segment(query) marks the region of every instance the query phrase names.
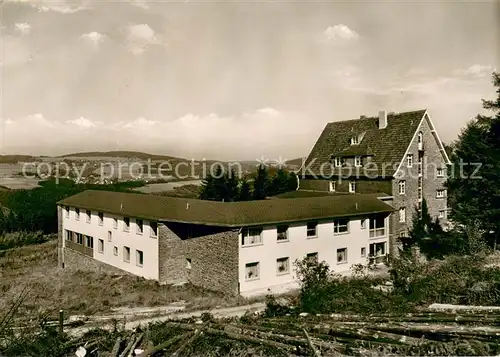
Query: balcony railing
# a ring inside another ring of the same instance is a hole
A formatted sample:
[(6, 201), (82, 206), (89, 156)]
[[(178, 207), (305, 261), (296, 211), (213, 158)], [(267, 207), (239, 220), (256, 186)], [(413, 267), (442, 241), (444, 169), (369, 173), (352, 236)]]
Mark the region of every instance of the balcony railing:
[(88, 256), (93, 257), (93, 248), (90, 248), (72, 241), (66, 241), (65, 244), (66, 247), (81, 253)]
[(384, 237), (386, 234), (385, 226), (384, 228), (370, 229), (369, 235), (371, 237), (369, 238), (373, 238)]

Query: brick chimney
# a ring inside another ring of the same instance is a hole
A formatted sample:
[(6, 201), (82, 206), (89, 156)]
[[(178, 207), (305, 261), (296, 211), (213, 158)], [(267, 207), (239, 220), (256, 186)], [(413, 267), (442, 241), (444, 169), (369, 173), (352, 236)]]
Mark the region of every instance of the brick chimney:
[(387, 113), (384, 109), (384, 111), (379, 111), (379, 119), (378, 123), (379, 125), (379, 129), (385, 129), (387, 126)]

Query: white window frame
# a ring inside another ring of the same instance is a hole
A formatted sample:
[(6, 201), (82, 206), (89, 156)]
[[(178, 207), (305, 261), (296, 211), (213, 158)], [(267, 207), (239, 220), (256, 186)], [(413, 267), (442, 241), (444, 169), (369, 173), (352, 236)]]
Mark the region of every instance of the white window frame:
[(136, 234), (141, 235), (143, 234), (144, 228), (144, 221), (141, 219), (136, 219)]
[(99, 226), (103, 226), (104, 218), (104, 213), (102, 212), (98, 212), (97, 217), (98, 215), (98, 224)]
[(400, 209), (399, 207), (399, 222), (401, 223), (405, 223), (406, 221), (406, 209), (405, 207), (401, 207)]
[(357, 136), (353, 136), (352, 138), (351, 136), (351, 145), (358, 145), (359, 143), (359, 138)]
[(356, 191), (356, 181), (350, 181), (349, 184), (349, 193), (355, 193)]
[[(310, 221), (312, 222), (307, 222), (306, 227), (306, 237), (309, 238), (316, 238), (318, 235), (318, 222), (316, 221)], [(314, 229), (314, 234), (309, 234), (313, 231)], [(312, 226), (314, 227), (309, 227)]]
[[(289, 226), (287, 225), (279, 225), (275, 228), (277, 228), (277, 236), (276, 238), (277, 242), (288, 242), (289, 240)], [(284, 229), (284, 232), (279, 232), (280, 229)]]
[(380, 219), (381, 217), (374, 216), (369, 218), (369, 236), (370, 238), (374, 238), (385, 237), (387, 232), (386, 221), (386, 217), (382, 218), (383, 222), (383, 226), (377, 226), (377, 219)]
[(91, 223), (92, 211), (90, 210), (86, 210), (86, 221), (87, 223)]
[(336, 182), (334, 181), (330, 181), (329, 186), (329, 191), (331, 192), (335, 192), (336, 190)]
[[(378, 257), (382, 257), (387, 255), (387, 242), (383, 241), (385, 242), (381, 242), (371, 243), (370, 246), (371, 247), (373, 246), (374, 253), (375, 253), (374, 255), (370, 255), (370, 257), (376, 258)], [(377, 247), (380, 247), (378, 246), (383, 246), (383, 253), (381, 254), (377, 254)]]
[(315, 263), (318, 263), (319, 261), (319, 256), (318, 252), (312, 252), (314, 253), (310, 253), (306, 254), (306, 259), (310, 260), (308, 261), (314, 260)]
[(406, 181), (404, 180), (400, 180), (398, 183), (398, 191), (400, 195), (405, 195), (406, 193)]
[[(250, 281), (259, 280), (260, 278), (260, 263), (258, 262), (253, 262), (245, 264), (245, 279), (246, 281)], [(255, 276), (249, 277), (249, 268), (253, 268), (254, 266), (255, 268), (256, 273)]]
[[(136, 249), (136, 266), (141, 267), (143, 267), (144, 263), (144, 252)], [(141, 262), (142, 259), (142, 264)]]
[(355, 166), (357, 167), (361, 167), (362, 165), (362, 157), (360, 156), (355, 156)]
[(114, 246), (113, 249), (113, 254), (114, 256), (118, 256), (119, 255), (118, 246)]
[(439, 218), (446, 218), (446, 210), (439, 210), (438, 217)]
[[(241, 234), (242, 235), (241, 240), (242, 247), (254, 246), (263, 244), (263, 239), (262, 235), (263, 231), (262, 227), (248, 227), (242, 229)], [(250, 234), (250, 232), (254, 233), (259, 232), (259, 234)], [(248, 243), (246, 243), (246, 240), (248, 240)]]
[[(281, 257), (283, 258), (278, 258), (276, 261), (276, 275), (278, 276), (290, 274), (290, 261), (289, 257)], [(286, 270), (280, 271), (280, 264), (283, 263), (283, 265), (282, 265), (285, 269)]]
[(362, 218), (360, 221), (361, 230), (362, 229), (366, 229), (366, 218)]
[(436, 176), (441, 178), (442, 177), (446, 176), (445, 175), (445, 169), (443, 168), (437, 168), (436, 171)]
[[(123, 217), (123, 231), (125, 232), (129, 232), (130, 230), (130, 218), (128, 217)], [(128, 224), (126, 223), (128, 220)]]
[[(124, 246), (123, 249), (123, 261), (127, 263), (130, 263), (131, 248), (126, 246)], [(128, 260), (127, 258), (128, 255)]]
[(340, 235), (347, 234), (349, 233), (350, 223), (349, 219), (337, 219), (333, 221), (333, 227), (334, 235)]
[(341, 157), (335, 157), (334, 160), (334, 166), (337, 167), (341, 167), (343, 166), (342, 159)]
[(104, 252), (104, 240), (102, 239), (98, 239), (98, 253), (103, 254)]
[(361, 247), (361, 251), (360, 254), (361, 258), (366, 258), (366, 247)]
[[(150, 222), (150, 237), (155, 238), (157, 238), (158, 234), (158, 226), (157, 222)], [(154, 225), (156, 228), (156, 232), (153, 228)]]
[(114, 229), (118, 229), (118, 219), (119, 218), (115, 217), (113, 219), (113, 227)]
[(436, 192), (436, 198), (445, 198), (446, 196), (446, 190), (444, 189), (438, 189)]
[(108, 231), (108, 242), (112, 242), (112, 231)]
[(75, 220), (79, 221), (80, 219), (80, 212), (79, 208), (75, 208)]
[[(348, 250), (346, 246), (345, 248), (341, 248), (337, 249), (337, 253), (336, 264), (346, 264), (348, 261)], [(344, 253), (344, 259), (341, 261), (339, 261), (339, 253)]]
[(186, 258), (186, 269), (191, 270), (192, 268), (192, 262), (191, 258)]
[(413, 167), (413, 154), (408, 154), (407, 157), (407, 167), (409, 168)]
[(69, 206), (65, 206), (65, 217), (68, 218), (70, 217), (70, 208)]

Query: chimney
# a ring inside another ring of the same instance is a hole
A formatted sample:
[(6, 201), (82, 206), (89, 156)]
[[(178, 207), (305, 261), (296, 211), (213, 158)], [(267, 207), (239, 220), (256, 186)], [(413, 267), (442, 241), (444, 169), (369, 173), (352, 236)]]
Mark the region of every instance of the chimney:
[(384, 111), (379, 111), (379, 129), (385, 129), (387, 126), (387, 113), (384, 109)]

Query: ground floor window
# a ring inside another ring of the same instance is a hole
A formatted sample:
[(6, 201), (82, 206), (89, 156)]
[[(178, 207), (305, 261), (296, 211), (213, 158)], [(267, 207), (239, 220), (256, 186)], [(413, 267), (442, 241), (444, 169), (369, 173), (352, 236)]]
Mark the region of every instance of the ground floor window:
[(312, 253), (310, 253), (306, 255), (306, 259), (311, 263), (318, 263), (318, 253), (316, 252)]
[(123, 248), (123, 258), (124, 262), (130, 262), (130, 248), (125, 246)]
[(104, 241), (103, 239), (99, 239), (98, 242), (98, 252), (100, 253), (104, 253)]
[(340, 248), (342, 249), (337, 249), (337, 264), (346, 263), (347, 261), (347, 248)]
[(259, 279), (259, 264), (258, 262), (254, 262), (252, 263), (247, 263), (245, 267), (245, 272), (246, 280), (254, 280)]
[(386, 255), (386, 242), (379, 242), (381, 243), (376, 243), (370, 244), (369, 250), (370, 248), (370, 250), (369, 254), (371, 259), (375, 259), (373, 260), (378, 263), (382, 262)]
[(287, 257), (283, 258), (281, 258), (277, 259), (277, 275), (281, 275), (288, 274), (289, 272), (289, 258)]
[(143, 251), (137, 250), (136, 251), (136, 265), (141, 266), (142, 268), (144, 261), (144, 255)]

